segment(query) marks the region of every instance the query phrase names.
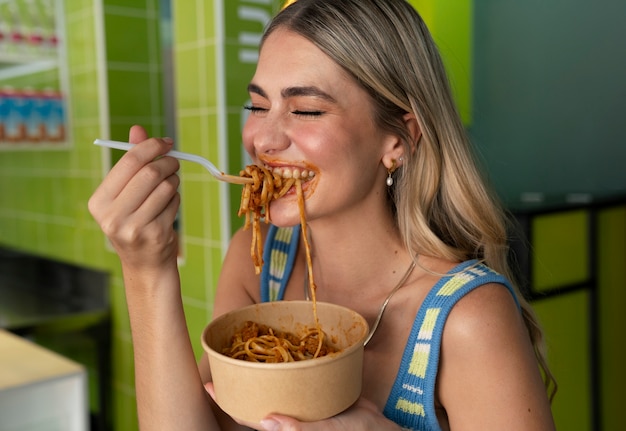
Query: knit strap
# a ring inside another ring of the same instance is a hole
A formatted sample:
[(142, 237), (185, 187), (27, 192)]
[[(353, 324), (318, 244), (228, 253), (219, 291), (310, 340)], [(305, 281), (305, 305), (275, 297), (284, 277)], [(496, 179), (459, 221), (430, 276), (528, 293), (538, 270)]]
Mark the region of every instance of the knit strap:
[(264, 302), (282, 300), (286, 286), (292, 271), (298, 247), (300, 234), (300, 230), (299, 226), (280, 228), (270, 224), (265, 243), (263, 257), (264, 262), (261, 275), (261, 301)]
[(435, 386), (438, 369), (442, 335), (445, 322), (453, 306), (466, 294), (480, 286), (490, 283), (498, 283), (503, 285), (510, 291), (519, 307), (519, 303), (512, 287), (507, 279), (484, 265), (472, 260), (459, 265), (436, 283), (426, 297), (417, 314), (404, 352), (399, 370), (384, 410), (385, 416), (407, 429), (426, 431), (440, 431), (435, 409)]

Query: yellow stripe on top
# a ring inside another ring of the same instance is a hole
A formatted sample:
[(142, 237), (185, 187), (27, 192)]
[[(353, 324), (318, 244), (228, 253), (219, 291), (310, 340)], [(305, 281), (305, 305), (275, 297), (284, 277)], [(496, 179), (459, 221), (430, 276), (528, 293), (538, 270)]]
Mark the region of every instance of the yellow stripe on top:
[(408, 373), (421, 378), (424, 378), (426, 373), (430, 351), (430, 344), (422, 343), (416, 343), (411, 360), (409, 366)]
[(269, 284), (270, 301), (274, 301), (278, 300), (278, 296), (280, 291), (282, 276), (283, 277), (285, 268), (287, 263), (288, 253), (282, 251), (277, 249), (272, 249), (270, 258), (274, 277), (270, 277)]
[(403, 398), (399, 398), (396, 404), (396, 409), (411, 414), (424, 417), (425, 413), (424, 405), (419, 403), (412, 402), (408, 400)]
[[(409, 365), (408, 373), (421, 378), (424, 378), (428, 364), (428, 360), (430, 355), (430, 343), (416, 343)], [(426, 311), (425, 317), (420, 328), (418, 336), (418, 340), (430, 341), (439, 315), (440, 309), (438, 308), (431, 308)]]
[(437, 293), (438, 296), (451, 296), (455, 293), (469, 281), (477, 277), (473, 275), (468, 273), (463, 273), (455, 276), (445, 283)]
[(438, 318), (440, 312), (440, 308), (431, 308), (426, 311), (425, 316), (420, 328), (418, 335), (418, 340), (430, 340)]

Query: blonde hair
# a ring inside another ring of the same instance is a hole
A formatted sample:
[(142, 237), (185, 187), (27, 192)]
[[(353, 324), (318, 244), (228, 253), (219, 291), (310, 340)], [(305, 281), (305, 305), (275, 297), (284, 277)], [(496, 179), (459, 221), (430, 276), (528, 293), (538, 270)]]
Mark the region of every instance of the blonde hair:
[[(514, 282), (508, 259), (507, 215), (479, 171), (470, 143), (454, 102), (443, 63), (426, 25), (413, 7), (403, 0), (298, 0), (280, 13), (268, 26), (264, 39), (276, 28), (286, 28), (308, 39), (348, 72), (371, 95), (375, 108), (375, 119), (379, 126), (403, 137), (406, 145), (402, 167), (398, 170), (390, 196), (400, 232), (410, 252), (459, 261), (479, 259)], [(547, 365), (541, 328), (529, 304), (515, 286), (525, 322), (545, 381), (551, 399), (556, 389), (556, 383)], [(422, 133), (420, 140), (415, 142), (401, 120), (405, 113), (413, 113), (417, 119)]]

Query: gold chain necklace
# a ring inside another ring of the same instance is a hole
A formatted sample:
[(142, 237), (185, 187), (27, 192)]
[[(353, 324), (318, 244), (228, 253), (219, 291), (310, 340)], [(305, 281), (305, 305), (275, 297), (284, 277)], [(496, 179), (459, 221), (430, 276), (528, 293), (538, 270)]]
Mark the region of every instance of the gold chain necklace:
[[(411, 262), (411, 263), (403, 276), (395, 286), (389, 293), (383, 302), (380, 308), (374, 323), (370, 329), (369, 333), (364, 342), (364, 346), (367, 346), (368, 343), (374, 335), (379, 325), (382, 318), (384, 312), (392, 296), (404, 285), (416, 266), (417, 256)], [(305, 270), (305, 275), (304, 292), (306, 300), (310, 300), (308, 277), (308, 274)]]

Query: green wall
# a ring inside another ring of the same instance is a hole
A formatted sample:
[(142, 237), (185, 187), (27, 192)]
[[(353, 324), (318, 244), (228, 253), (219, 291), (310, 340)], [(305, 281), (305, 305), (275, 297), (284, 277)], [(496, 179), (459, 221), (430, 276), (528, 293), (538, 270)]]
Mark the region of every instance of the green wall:
[[(131, 343), (122, 284), (118, 261), (87, 209), (87, 201), (101, 180), (110, 160), (109, 152), (91, 144), (95, 138), (127, 139), (128, 128), (135, 123), (144, 124), (153, 133), (160, 133), (163, 127), (162, 100), (160, 72), (158, 2), (149, 0), (135, 1), (65, 0), (65, 15), (72, 143), (69, 148), (57, 150), (0, 151), (0, 245), (67, 262), (108, 271), (111, 275), (110, 297), (112, 304), (113, 341), (112, 346), (112, 397), (114, 413), (113, 421), (114, 429), (127, 430), (137, 429)], [(94, 372), (93, 359), (83, 353), (68, 350), (61, 353), (76, 357)], [(92, 409), (97, 412), (96, 400), (91, 399)], [(44, 338), (43, 343), (56, 343)], [(91, 396), (96, 395), (92, 384)]]

